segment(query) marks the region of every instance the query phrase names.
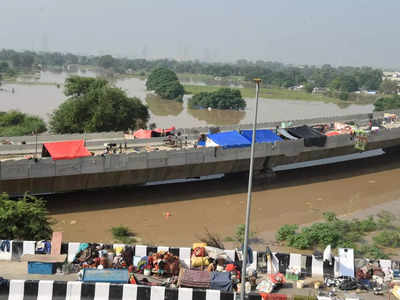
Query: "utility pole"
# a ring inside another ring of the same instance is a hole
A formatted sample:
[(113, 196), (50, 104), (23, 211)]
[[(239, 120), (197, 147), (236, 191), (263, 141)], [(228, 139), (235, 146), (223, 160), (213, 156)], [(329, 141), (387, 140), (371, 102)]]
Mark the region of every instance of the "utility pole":
[(38, 146), (37, 141), (38, 143), (38, 138), (37, 129), (35, 132), (35, 158), (38, 158)]
[(251, 151), (250, 164), (248, 184), (248, 189), (247, 204), (246, 213), (245, 234), (244, 239), (243, 258), (241, 278), (241, 288), (240, 290), (241, 300), (245, 300), (245, 294), (246, 272), (247, 263), (248, 245), (249, 229), (251, 206), (252, 184), (254, 159), (255, 147), (256, 131), (257, 125), (258, 103), (258, 99), (261, 79), (253, 79), (256, 83), (256, 103), (254, 115), (252, 136)]

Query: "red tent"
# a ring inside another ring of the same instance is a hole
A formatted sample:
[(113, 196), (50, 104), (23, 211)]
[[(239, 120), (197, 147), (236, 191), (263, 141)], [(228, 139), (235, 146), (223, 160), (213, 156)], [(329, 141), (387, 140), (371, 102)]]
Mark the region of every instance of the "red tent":
[(135, 138), (142, 139), (150, 139), (152, 136), (152, 130), (147, 130), (141, 129), (136, 131), (135, 131), (133, 135)]
[(166, 129), (158, 128), (154, 129), (154, 131), (161, 134), (163, 133), (165, 134), (170, 133), (176, 129), (173, 125), (171, 128)]
[(72, 159), (83, 157), (91, 156), (91, 154), (88, 150), (84, 145), (84, 140), (75, 140), (73, 141), (66, 141), (46, 143), (43, 144), (42, 157), (47, 157), (51, 156), (53, 160)]

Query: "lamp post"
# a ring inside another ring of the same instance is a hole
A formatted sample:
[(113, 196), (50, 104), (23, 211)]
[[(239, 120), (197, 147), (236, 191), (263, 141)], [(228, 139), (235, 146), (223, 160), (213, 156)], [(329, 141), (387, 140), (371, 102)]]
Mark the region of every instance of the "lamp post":
[(246, 273), (248, 245), (249, 230), (250, 216), (251, 206), (252, 184), (253, 174), (254, 156), (255, 150), (256, 128), (257, 123), (258, 103), (258, 99), (261, 79), (253, 79), (256, 83), (256, 103), (254, 115), (252, 136), (251, 149), (250, 164), (248, 186), (247, 204), (246, 213), (245, 234), (244, 238), (243, 259), (241, 278), (241, 287), (240, 292), (241, 296), (241, 300), (245, 300), (245, 293)]

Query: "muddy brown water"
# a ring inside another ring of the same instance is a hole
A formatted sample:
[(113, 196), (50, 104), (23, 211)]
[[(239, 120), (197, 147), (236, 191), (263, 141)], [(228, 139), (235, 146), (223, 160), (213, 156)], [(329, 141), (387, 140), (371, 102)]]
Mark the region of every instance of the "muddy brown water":
[[(246, 110), (242, 111), (212, 110), (197, 110), (189, 109), (187, 103), (190, 96), (185, 95), (183, 103), (177, 103), (173, 101), (163, 100), (153, 96), (145, 88), (145, 81), (135, 78), (115, 80), (115, 85), (126, 91), (130, 97), (139, 97), (143, 103), (149, 106), (151, 123), (155, 122), (160, 127), (168, 128), (173, 125), (179, 128), (187, 128), (197, 126), (251, 124), (255, 107), (255, 100), (250, 98), (245, 99), (247, 106)], [(47, 121), (50, 115), (66, 98), (63, 92), (63, 84), (66, 78), (71, 75), (90, 76), (97, 76), (91, 71), (74, 73), (56, 73), (47, 71), (41, 73), (39, 78), (25, 78), (20, 80), (36, 83), (28, 85), (22, 84), (5, 84), (1, 87), (5, 90), (0, 92), (0, 111), (14, 109), (41, 116)], [(327, 117), (352, 114), (369, 113), (373, 110), (373, 105), (352, 105), (340, 106), (336, 104), (311, 101), (300, 101), (280, 99), (261, 99), (259, 103), (259, 122), (314, 118), (315, 117)], [(54, 85), (45, 85), (51, 83)]]
[[(219, 234), (222, 238), (233, 235), (237, 224), (244, 223), (247, 188), (247, 177), (243, 175), (215, 180), (142, 187), (134, 187), (97, 191), (80, 192), (61, 195), (48, 196), (48, 206), (52, 216), (57, 222), (53, 229), (64, 232), (64, 240), (75, 241), (111, 242), (112, 238), (110, 231), (111, 227), (121, 225), (127, 226), (140, 237), (141, 243), (146, 244), (174, 246), (185, 246), (197, 241), (207, 227), (210, 232)], [(323, 212), (333, 211), (340, 215), (347, 214), (376, 206), (379, 213), (379, 204), (400, 199), (400, 188), (398, 184), (400, 176), (400, 159), (397, 155), (383, 156), (302, 169), (279, 172), (272, 182), (260, 180), (256, 181), (253, 194), (251, 230), (256, 232), (261, 241), (271, 240), (273, 232), (286, 223), (304, 224), (320, 219)], [(165, 213), (171, 213), (168, 218)]]

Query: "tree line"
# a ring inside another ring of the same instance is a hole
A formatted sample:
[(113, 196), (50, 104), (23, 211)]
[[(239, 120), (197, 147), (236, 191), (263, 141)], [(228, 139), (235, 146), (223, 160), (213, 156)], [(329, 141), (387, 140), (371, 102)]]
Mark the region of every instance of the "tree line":
[(166, 68), (178, 73), (185, 73), (202, 74), (221, 77), (236, 76), (249, 80), (261, 78), (264, 86), (290, 87), (307, 83), (313, 87), (327, 87), (346, 92), (352, 92), (360, 89), (373, 90), (378, 90), (382, 82), (383, 75), (382, 70), (369, 67), (334, 67), (330, 65), (316, 66), (294, 66), (276, 62), (239, 60), (234, 63), (207, 63), (199, 61), (178, 61), (171, 59), (161, 59), (153, 60), (139, 59), (117, 58), (110, 55), (96, 56), (86, 56), (67, 53), (49, 52), (38, 52), (28, 51), (20, 52), (2, 49), (0, 53), (0, 61), (7, 62), (14, 68), (31, 68), (36, 65), (49, 66), (63, 66), (71, 64), (98, 66), (122, 74), (130, 72), (149, 72), (158, 68)]

